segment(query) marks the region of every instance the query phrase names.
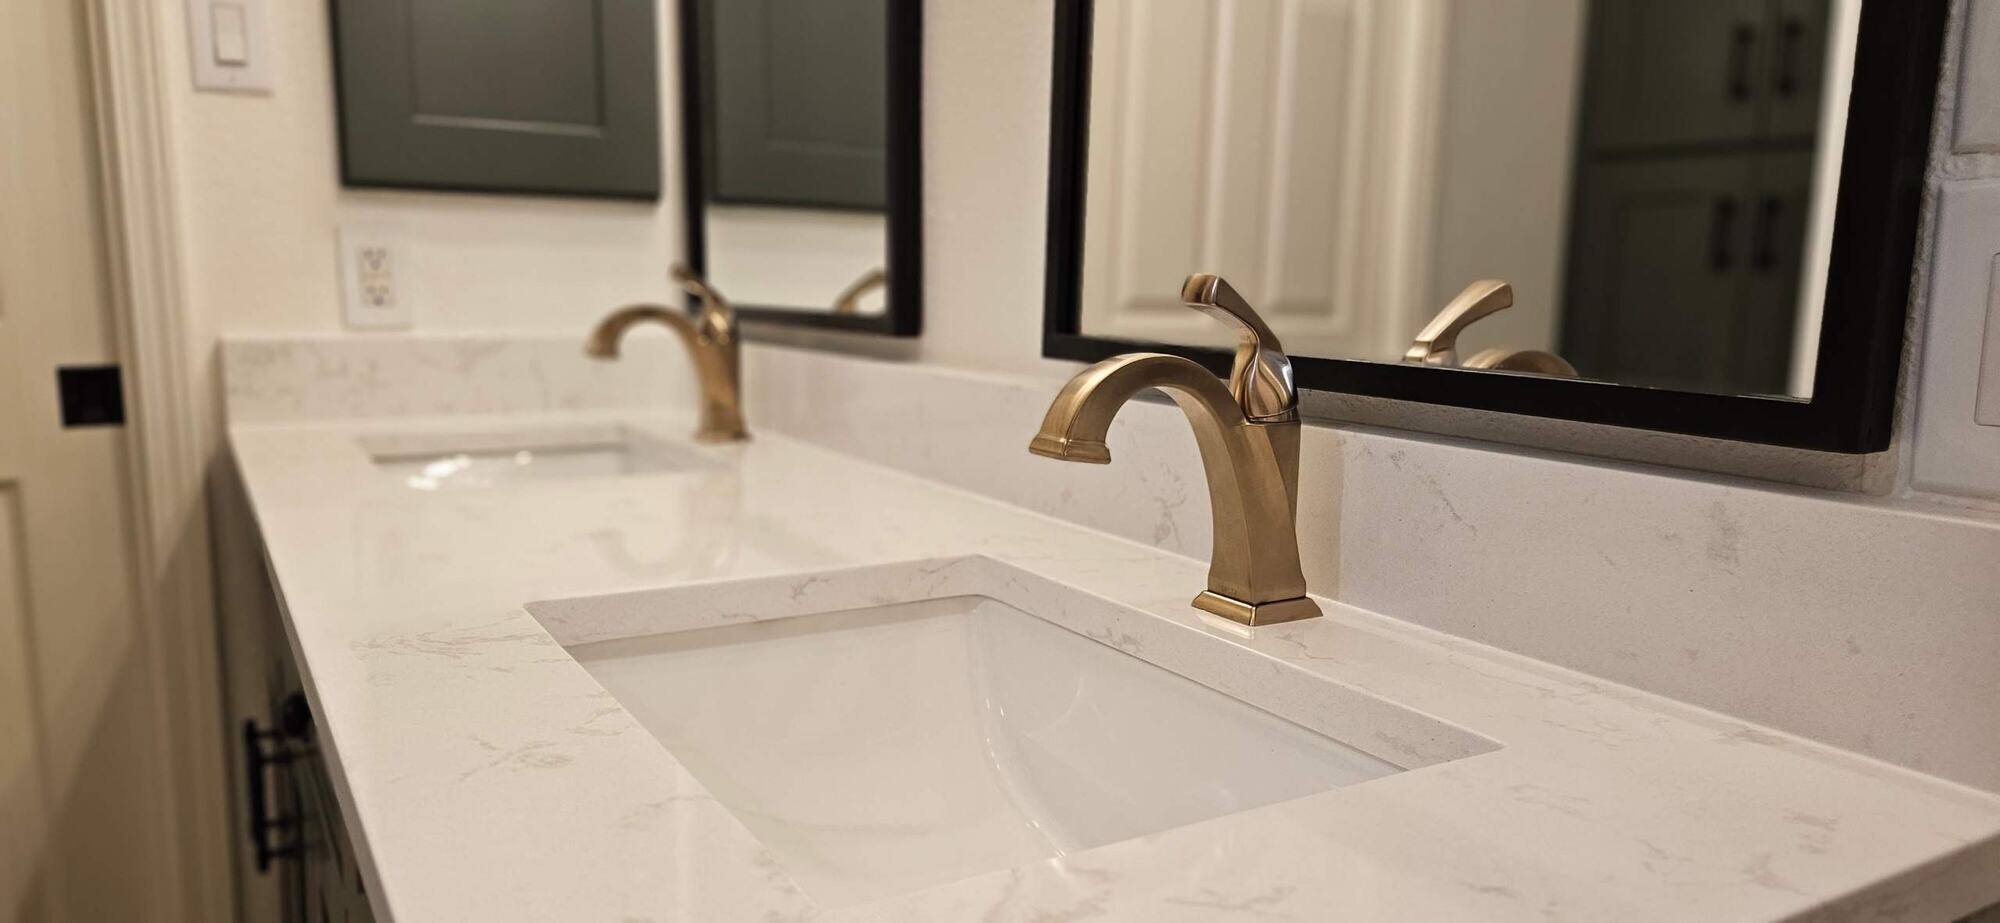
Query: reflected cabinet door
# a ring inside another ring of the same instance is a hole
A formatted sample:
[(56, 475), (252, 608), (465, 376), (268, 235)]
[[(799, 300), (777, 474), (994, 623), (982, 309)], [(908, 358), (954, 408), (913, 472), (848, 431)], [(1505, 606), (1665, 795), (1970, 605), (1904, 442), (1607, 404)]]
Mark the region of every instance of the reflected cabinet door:
[(1773, 4), (1773, 19), (1769, 28), (1774, 41), (1770, 61), (1770, 111), (1767, 134), (1788, 139), (1811, 138), (1819, 133), (1823, 106), (1822, 94), (1830, 18), (1828, 0), (1780, 0)]
[(1721, 386), (1735, 393), (1776, 394), (1785, 392), (1790, 368), (1812, 160), (1810, 152), (1617, 162), (1592, 167), (1582, 178), (1563, 351), (1584, 375), (1655, 387)]
[(1593, 100), (1589, 137), (1598, 150), (1653, 148), (1730, 143), (1762, 139), (1810, 141), (1818, 132), (1829, 20), (1829, 0), (1597, 0), (1591, 6), (1591, 58), (1588, 72)]
[(1584, 375), (1633, 384), (1673, 386), (1693, 381), (1718, 382), (1730, 377), (1732, 343), (1717, 334), (1734, 326), (1736, 295), (1743, 281), (1742, 248), (1747, 237), (1753, 162), (1738, 156), (1604, 164), (1590, 168), (1581, 179), (1563, 353)]
[(870, 209), (887, 207), (887, 64), (882, 50), (887, 22), (887, 0), (829, 3), (812, 0), (703, 0), (705, 35), (713, 68), (706, 114), (712, 144), (709, 197), (719, 203)]
[(1591, 60), (1587, 68), (1594, 101), (1589, 117), (1594, 142), (1601, 147), (1646, 147), (1746, 139), (1758, 133), (1758, 107), (1764, 94), (1770, 41), (1767, 31), (1767, 0), (1599, 0), (1591, 4)]
[(656, 6), (649, 0), (336, 0), (332, 4), (342, 179), (346, 185), (657, 198), (662, 180)]

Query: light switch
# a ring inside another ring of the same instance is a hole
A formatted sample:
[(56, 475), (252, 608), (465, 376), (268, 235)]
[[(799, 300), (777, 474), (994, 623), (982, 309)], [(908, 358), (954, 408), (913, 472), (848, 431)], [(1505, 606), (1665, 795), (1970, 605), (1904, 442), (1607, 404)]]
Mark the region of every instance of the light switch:
[(248, 64), (249, 58), (246, 18), (242, 4), (234, 2), (213, 2), (210, 7), (213, 54), (214, 59), (219, 65), (240, 67)]
[(272, 50), (268, 41), (267, 0), (185, 0), (193, 77), (196, 89), (231, 92), (268, 93), (272, 88)]

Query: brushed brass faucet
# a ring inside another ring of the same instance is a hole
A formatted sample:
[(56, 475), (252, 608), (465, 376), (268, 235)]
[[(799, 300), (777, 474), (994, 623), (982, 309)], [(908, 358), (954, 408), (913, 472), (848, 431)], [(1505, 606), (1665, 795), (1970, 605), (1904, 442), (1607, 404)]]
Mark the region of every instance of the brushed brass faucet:
[(699, 424), (693, 438), (700, 442), (742, 441), (749, 438), (741, 410), (740, 353), (736, 318), (728, 302), (705, 281), (678, 263), (670, 268), (670, 278), (685, 291), (700, 298), (701, 307), (692, 317), (684, 312), (658, 305), (629, 305), (612, 312), (593, 329), (586, 342), (586, 355), (603, 360), (618, 359), (621, 341), (630, 327), (642, 321), (656, 321), (676, 332), (691, 356), (701, 391)]
[(1498, 280), (1480, 280), (1471, 284), (1450, 302), (1420, 333), (1403, 357), (1406, 363), (1505, 371), (1527, 372), (1575, 379), (1579, 374), (1570, 363), (1558, 355), (1540, 350), (1484, 349), (1460, 363), (1456, 348), (1457, 337), (1466, 327), (1483, 318), (1512, 306), (1515, 298), (1510, 283)]
[(1297, 546), (1296, 523), (1300, 425), (1290, 363), (1276, 337), (1244, 299), (1218, 275), (1197, 273), (1186, 280), (1181, 295), (1184, 304), (1236, 327), (1240, 341), (1227, 384), (1191, 360), (1157, 353), (1124, 354), (1096, 363), (1070, 380), (1055, 398), (1029, 451), (1059, 460), (1104, 464), (1111, 460), (1105, 437), (1113, 417), (1138, 391), (1156, 387), (1172, 398), (1187, 416), (1196, 437), (1210, 493), (1213, 521), (1212, 559), (1207, 588), (1192, 600), (1193, 607), (1248, 625), (1267, 625), (1321, 616), (1319, 606), (1308, 597)]

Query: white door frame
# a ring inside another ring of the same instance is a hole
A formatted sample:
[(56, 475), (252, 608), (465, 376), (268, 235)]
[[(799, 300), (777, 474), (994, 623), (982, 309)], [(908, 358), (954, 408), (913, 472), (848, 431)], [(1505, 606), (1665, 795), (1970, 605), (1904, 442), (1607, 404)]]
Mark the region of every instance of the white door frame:
[(134, 501), (141, 636), (151, 665), (167, 806), (175, 847), (163, 860), (177, 864), (165, 874), (177, 889), (178, 916), (188, 920), (226, 920), (234, 917), (228, 776), (232, 755), (223, 727), (205, 487), (207, 462), (213, 444), (212, 397), (195, 393), (188, 367), (187, 320), (166, 95), (164, 49), (158, 4), (144, 0), (89, 0), (89, 38), (116, 347), (126, 386), (128, 467)]

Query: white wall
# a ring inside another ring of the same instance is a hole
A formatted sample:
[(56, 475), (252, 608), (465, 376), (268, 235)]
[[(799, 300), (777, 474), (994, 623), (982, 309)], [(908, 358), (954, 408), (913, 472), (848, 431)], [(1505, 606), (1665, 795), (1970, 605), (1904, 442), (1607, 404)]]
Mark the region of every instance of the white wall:
[[(765, 206), (727, 206), (711, 204), (704, 210), (708, 281), (734, 304), (830, 311), (836, 299), (869, 271), (886, 267), (888, 247), (886, 214), (878, 212)], [(881, 314), (886, 308), (885, 290), (878, 288), (860, 301), (859, 314)]]
[(1443, 111), (1438, 142), (1439, 183), (1427, 302), (1437, 311), (1474, 279), (1498, 278), (1514, 284), (1515, 306), (1468, 329), (1459, 342), (1461, 356), (1489, 347), (1557, 350), (1564, 263), (1568, 248), (1569, 202), (1584, 25), (1582, 0), (1454, 0), (1449, 8)]

